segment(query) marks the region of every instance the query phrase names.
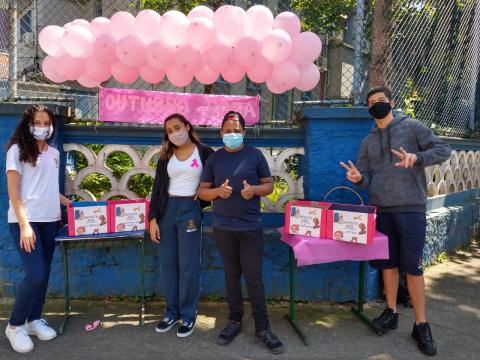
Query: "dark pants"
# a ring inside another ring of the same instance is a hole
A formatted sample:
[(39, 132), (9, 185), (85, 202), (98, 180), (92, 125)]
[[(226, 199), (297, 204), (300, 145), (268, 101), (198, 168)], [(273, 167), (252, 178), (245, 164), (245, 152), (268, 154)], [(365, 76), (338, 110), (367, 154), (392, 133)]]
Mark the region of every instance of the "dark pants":
[(389, 259), (381, 260), (373, 260), (369, 262), (375, 268), (384, 270), (389, 269), (398, 268), (400, 272), (415, 276), (419, 276), (423, 274), (422, 258), (426, 235), (426, 216), (425, 212), (419, 212), (405, 213), (379, 213), (376, 222), (377, 230), (388, 236), (389, 252)]
[(225, 272), (225, 284), (229, 309), (229, 320), (242, 321), (244, 309), (241, 282), (241, 275), (243, 274), (245, 281), (257, 332), (265, 330), (269, 325), (265, 299), (265, 295), (262, 270), (263, 260), (263, 232), (261, 229), (252, 231), (230, 231), (214, 228), (214, 237), (223, 260)]
[(35, 249), (30, 253), (20, 248), (20, 228), (18, 223), (9, 223), (10, 232), (22, 262), (25, 274), (25, 276), (21, 283), (16, 286), (16, 295), (14, 304), (9, 323), (13, 326), (19, 326), (24, 325), (26, 321), (40, 320), (45, 300), (52, 260), (55, 248), (55, 238), (59, 229), (59, 222), (48, 222), (46, 223), (30, 223), (36, 237), (35, 245)]
[(160, 262), (162, 270), (162, 282), (166, 303), (166, 309), (165, 316), (171, 319), (180, 319), (188, 323), (192, 322), (196, 317), (200, 291), (200, 273), (202, 238), (202, 214), (199, 202), (192, 198), (170, 197), (160, 225)]

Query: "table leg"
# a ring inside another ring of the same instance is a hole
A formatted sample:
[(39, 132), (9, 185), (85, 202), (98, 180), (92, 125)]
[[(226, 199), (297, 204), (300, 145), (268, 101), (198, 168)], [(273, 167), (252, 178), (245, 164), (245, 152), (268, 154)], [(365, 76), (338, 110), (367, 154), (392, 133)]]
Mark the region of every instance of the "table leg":
[(376, 333), (379, 335), (382, 335), (378, 331), (373, 325), (372, 320), (365, 315), (363, 311), (363, 305), (365, 304), (366, 278), (366, 264), (365, 260), (360, 262), (359, 281), (359, 290), (357, 302), (357, 305), (351, 308), (351, 311)]
[(64, 330), (71, 310), (69, 292), (69, 284), (68, 261), (68, 246), (65, 241), (61, 243), (63, 263), (64, 287), (64, 317), (62, 322), (59, 328), (59, 333), (61, 336), (64, 332)]
[(289, 249), (289, 256), (290, 278), (290, 313), (285, 316), (292, 326), (297, 334), (301, 339), (306, 347), (308, 344), (307, 338), (302, 331), (297, 324), (296, 312), (295, 295), (295, 260), (293, 250), (290, 246)]
[(139, 325), (143, 326), (144, 324), (145, 310), (145, 290), (144, 275), (145, 265), (144, 267), (145, 257), (145, 236), (141, 241), (141, 257), (140, 264), (141, 286), (141, 311)]

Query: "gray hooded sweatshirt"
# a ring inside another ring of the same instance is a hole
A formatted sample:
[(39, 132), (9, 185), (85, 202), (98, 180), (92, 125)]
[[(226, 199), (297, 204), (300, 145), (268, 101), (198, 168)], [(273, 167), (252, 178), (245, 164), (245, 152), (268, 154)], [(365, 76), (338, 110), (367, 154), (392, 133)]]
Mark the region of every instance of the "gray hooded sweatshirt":
[[(419, 121), (408, 117), (403, 114), (398, 114), (386, 128), (381, 129), (376, 126), (372, 129), (370, 134), (363, 139), (360, 149), (356, 166), (363, 176), (362, 181), (356, 184), (369, 190), (370, 204), (378, 207), (378, 212), (422, 212), (426, 211), (427, 189), (425, 167), (441, 163), (448, 159), (451, 154), (451, 147), (433, 134), (432, 130)], [(407, 152), (416, 154), (417, 160), (412, 168), (396, 167), (395, 163), (400, 162), (399, 158), (392, 153), (390, 149), (399, 150), (402, 146)]]

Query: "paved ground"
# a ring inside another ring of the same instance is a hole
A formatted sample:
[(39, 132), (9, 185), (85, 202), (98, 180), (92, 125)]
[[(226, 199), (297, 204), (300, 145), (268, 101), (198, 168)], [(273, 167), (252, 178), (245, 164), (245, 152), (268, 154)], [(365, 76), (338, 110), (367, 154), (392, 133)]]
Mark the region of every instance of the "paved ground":
[[(299, 322), (309, 337), (310, 345), (305, 347), (293, 330), (283, 318), (288, 309), (287, 304), (270, 304), (269, 309), (273, 328), (286, 345), (287, 353), (277, 356), (271, 355), (253, 338), (253, 322), (246, 317), (244, 332), (230, 347), (218, 347), (214, 340), (226, 321), (226, 305), (221, 302), (204, 302), (200, 305), (198, 324), (193, 336), (186, 339), (178, 339), (173, 331), (166, 334), (154, 333), (154, 326), (163, 310), (162, 302), (149, 302), (147, 310), (147, 324), (143, 327), (136, 327), (138, 304), (129, 302), (101, 301), (75, 301), (73, 305), (75, 314), (69, 321), (65, 334), (46, 344), (35, 339), (35, 351), (26, 355), (14, 354), (2, 332), (7, 322), (10, 304), (0, 304), (0, 360), (25, 358), (53, 360), (60, 359), (87, 359), (91, 360), (110, 359), (247, 359), (426, 359), (418, 352), (410, 334), (413, 318), (412, 310), (400, 306), (400, 325), (397, 330), (379, 338), (349, 312), (350, 306), (319, 304), (299, 304), (298, 309)], [(439, 350), (436, 359), (480, 359), (480, 245), (475, 243), (466, 251), (462, 251), (442, 264), (429, 268), (426, 274), (428, 290), (428, 315)], [(52, 300), (47, 303), (46, 317), (53, 325), (58, 326), (62, 313), (62, 301)], [(83, 331), (83, 325), (98, 318), (103, 320), (103, 328), (90, 332)], [(368, 313), (372, 315), (379, 313), (383, 304), (374, 303), (369, 306)]]

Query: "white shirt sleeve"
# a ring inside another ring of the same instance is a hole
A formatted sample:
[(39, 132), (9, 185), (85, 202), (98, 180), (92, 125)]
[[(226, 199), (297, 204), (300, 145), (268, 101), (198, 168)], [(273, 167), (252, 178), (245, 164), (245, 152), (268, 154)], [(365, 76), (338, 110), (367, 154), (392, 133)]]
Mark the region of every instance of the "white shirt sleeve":
[(6, 158), (6, 172), (10, 171), (8, 170), (13, 170), (17, 171), (21, 176), (22, 173), (23, 165), (20, 160), (20, 151), (18, 145), (15, 144), (11, 146), (11, 148), (7, 151)]

